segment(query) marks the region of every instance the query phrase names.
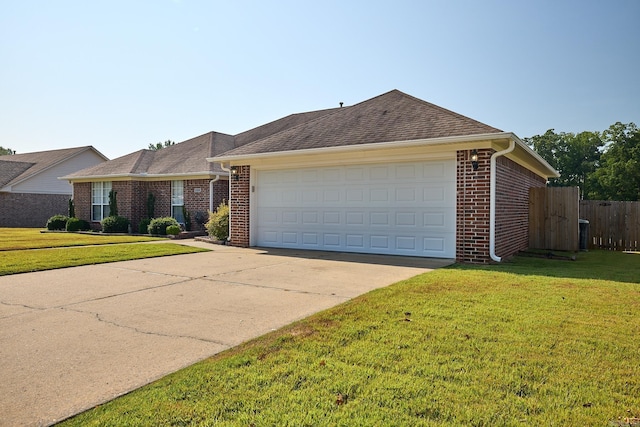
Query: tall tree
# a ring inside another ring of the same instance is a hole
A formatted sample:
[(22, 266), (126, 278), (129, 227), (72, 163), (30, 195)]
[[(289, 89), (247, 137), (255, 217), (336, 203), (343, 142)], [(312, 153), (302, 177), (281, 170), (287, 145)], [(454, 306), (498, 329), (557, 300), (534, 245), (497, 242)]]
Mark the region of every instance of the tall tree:
[(1, 146), (0, 147), (0, 155), (11, 155), (16, 154), (16, 151), (11, 149), (12, 148), (5, 148)]
[(633, 123), (624, 124), (617, 122), (603, 132), (603, 137), (606, 144), (606, 149), (602, 156), (600, 168), (593, 174), (593, 180), (596, 184), (589, 197), (595, 199), (629, 201), (640, 201), (640, 129)]
[(549, 179), (549, 186), (580, 186), (582, 198), (591, 192), (593, 183), (590, 177), (598, 168), (602, 148), (604, 144), (602, 137), (599, 132), (593, 132), (585, 131), (578, 134), (568, 133), (555, 133), (554, 129), (550, 129), (544, 134), (526, 138), (525, 141), (553, 167), (559, 172), (561, 177)]
[(150, 143), (148, 147), (149, 151), (150, 150), (156, 151), (170, 146), (175, 144), (175, 142), (170, 140), (166, 140), (164, 143), (160, 142), (159, 142), (155, 144)]

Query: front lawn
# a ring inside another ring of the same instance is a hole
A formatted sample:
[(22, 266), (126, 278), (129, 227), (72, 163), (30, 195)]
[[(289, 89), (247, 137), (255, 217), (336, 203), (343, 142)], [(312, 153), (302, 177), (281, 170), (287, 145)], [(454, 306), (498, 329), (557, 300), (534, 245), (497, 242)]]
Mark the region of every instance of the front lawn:
[(136, 391), (64, 422), (64, 426), (177, 425), (254, 426), (369, 425), (441, 426), (464, 425), (489, 426), (512, 425), (631, 425), (640, 414), (640, 346), (640, 256), (608, 252), (581, 253), (576, 262), (523, 258), (493, 266), (454, 266), (422, 275), (373, 292), (225, 352), (162, 379)]
[(119, 244), (115, 245), (46, 249), (6, 251), (0, 252), (0, 276), (5, 275), (54, 269), (77, 266), (156, 257), (203, 252), (207, 250), (205, 249), (170, 243), (160, 243), (156, 244)]
[(130, 236), (126, 235), (116, 236), (108, 236), (97, 233), (86, 234), (58, 232), (49, 232), (41, 233), (41, 229), (31, 228), (0, 228), (0, 251), (43, 248), (94, 245), (140, 242), (144, 241), (161, 240), (161, 239), (142, 236)]

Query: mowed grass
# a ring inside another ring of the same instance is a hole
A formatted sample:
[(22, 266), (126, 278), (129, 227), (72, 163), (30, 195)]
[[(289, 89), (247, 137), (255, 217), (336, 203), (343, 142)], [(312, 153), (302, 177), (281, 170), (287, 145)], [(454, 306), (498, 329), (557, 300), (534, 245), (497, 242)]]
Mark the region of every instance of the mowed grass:
[(609, 252), (581, 253), (576, 262), (523, 258), (501, 265), (481, 267), (455, 266), (422, 275), (370, 293), (208, 359), (62, 423), (66, 426), (172, 426), (183, 425), (206, 426), (367, 426), (371, 425), (424, 426), (627, 425), (620, 422), (640, 415), (640, 256)]
[(0, 228), (0, 251), (45, 248), (113, 244), (139, 242), (157, 240), (161, 239), (142, 236), (129, 236), (125, 235), (117, 236), (106, 236), (98, 233), (92, 234), (69, 233), (59, 232), (47, 232), (41, 233), (41, 229), (31, 228)]
[[(90, 235), (71, 233), (40, 233), (38, 229), (18, 229), (0, 228), (0, 276), (21, 273), (54, 269), (76, 266), (155, 257), (201, 252), (207, 250), (171, 243), (135, 244), (139, 242), (162, 240), (138, 236), (112, 236)], [(79, 245), (92, 245), (80, 247), (69, 247)]]

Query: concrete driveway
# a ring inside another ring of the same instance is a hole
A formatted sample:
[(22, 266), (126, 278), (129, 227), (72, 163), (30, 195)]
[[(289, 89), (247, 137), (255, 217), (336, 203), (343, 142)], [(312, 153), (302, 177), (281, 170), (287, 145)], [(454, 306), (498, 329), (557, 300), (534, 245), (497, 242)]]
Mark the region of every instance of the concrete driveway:
[(369, 291), (451, 263), (443, 260), (278, 250), (242, 249), (192, 241), (180, 242), (205, 247), (213, 252), (114, 263), (0, 277), (0, 426), (49, 425), (144, 385), (165, 375), (248, 340)]

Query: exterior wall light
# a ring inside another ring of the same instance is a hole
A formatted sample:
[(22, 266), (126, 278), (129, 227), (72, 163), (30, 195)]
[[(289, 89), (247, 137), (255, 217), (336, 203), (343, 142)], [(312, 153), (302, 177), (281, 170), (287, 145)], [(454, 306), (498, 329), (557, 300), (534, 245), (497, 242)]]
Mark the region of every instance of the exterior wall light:
[(479, 163), (478, 162), (478, 153), (476, 149), (473, 149), (471, 152), (471, 163), (474, 171), (478, 170)]
[(237, 166), (231, 166), (230, 169), (231, 175), (232, 175), (234, 180), (239, 180), (239, 167)]

